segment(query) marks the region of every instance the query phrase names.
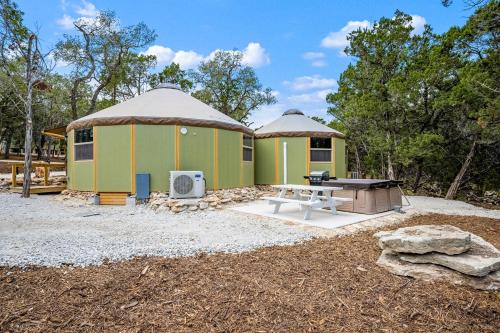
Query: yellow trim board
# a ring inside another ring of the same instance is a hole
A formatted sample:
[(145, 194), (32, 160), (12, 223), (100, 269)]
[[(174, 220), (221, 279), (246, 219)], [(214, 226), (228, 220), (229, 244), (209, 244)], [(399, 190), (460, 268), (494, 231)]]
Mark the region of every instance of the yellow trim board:
[(72, 143), (72, 147), (69, 148), (72, 149), (71, 160), (72, 164), (71, 177), (71, 189), (75, 189), (75, 148), (75, 132), (73, 129), (72, 133), (73, 137)]
[(136, 146), (135, 133), (135, 124), (131, 124), (131, 193), (134, 194), (136, 193), (136, 184), (135, 169), (136, 154), (135, 150)]
[(244, 134), (242, 133), (240, 133), (240, 187), (242, 187), (244, 182), (244, 178), (243, 155), (243, 147), (244, 139), (243, 141)]
[(178, 125), (175, 125), (175, 166), (176, 170), (180, 170), (180, 129)]
[[(306, 175), (309, 175), (310, 173), (310, 163), (311, 165), (310, 158), (310, 137), (307, 137), (306, 140)], [(307, 184), (309, 182), (306, 180), (303, 181)]]
[(97, 192), (97, 146), (97, 127), (93, 127), (93, 171), (94, 175), (93, 184), (93, 188), (94, 192)]
[(280, 184), (279, 177), (279, 138), (276, 137), (275, 140), (275, 184)]
[(218, 188), (219, 177), (218, 162), (218, 129), (216, 128), (213, 129), (214, 133), (214, 190), (217, 190)]
[(336, 139), (337, 138), (333, 137), (331, 139), (331, 168), (332, 172), (331, 172), (333, 177), (336, 177), (336, 170), (335, 166), (336, 160), (335, 162), (336, 152)]

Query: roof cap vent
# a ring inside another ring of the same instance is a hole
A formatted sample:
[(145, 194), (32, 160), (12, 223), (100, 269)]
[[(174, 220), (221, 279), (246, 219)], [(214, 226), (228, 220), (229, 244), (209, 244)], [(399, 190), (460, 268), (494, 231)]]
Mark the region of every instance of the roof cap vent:
[(157, 89), (162, 89), (160, 88), (169, 89), (181, 90), (180, 86), (176, 84), (172, 83), (168, 83), (162, 82), (155, 88)]
[(304, 113), (298, 109), (291, 109), (287, 110), (287, 111), (283, 113), (283, 116), (290, 115), (304, 115)]

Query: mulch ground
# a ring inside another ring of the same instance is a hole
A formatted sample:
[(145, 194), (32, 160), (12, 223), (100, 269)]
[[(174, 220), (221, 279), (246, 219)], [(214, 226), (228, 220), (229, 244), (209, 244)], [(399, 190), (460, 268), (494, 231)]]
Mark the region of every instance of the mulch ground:
[[(24, 270), (0, 267), (0, 332), (99, 331), (128, 332), (317, 332), (498, 332), (500, 327), (500, 293), (481, 291), (440, 282), (429, 283), (390, 274), (375, 264), (380, 252), (371, 231), (348, 237), (312, 240), (296, 246), (274, 247), (235, 255), (221, 254), (174, 259), (156, 258), (141, 258), (119, 263), (108, 263), (98, 267), (80, 268), (32, 268)], [(500, 220), (483, 218), (436, 215), (417, 216), (404, 225), (431, 224), (451, 224), (474, 233), (500, 247)]]

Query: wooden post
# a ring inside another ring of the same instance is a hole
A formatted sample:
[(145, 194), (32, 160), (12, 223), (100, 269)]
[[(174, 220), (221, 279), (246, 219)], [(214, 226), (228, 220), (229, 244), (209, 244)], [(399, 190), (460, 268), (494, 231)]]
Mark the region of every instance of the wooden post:
[(12, 182), (11, 186), (14, 187), (18, 184), (16, 184), (17, 178), (16, 180), (17, 172), (17, 165), (13, 164), (11, 170), (12, 168), (12, 176), (11, 178)]
[(49, 166), (46, 166), (45, 164), (44, 169), (44, 185), (47, 186), (49, 185)]

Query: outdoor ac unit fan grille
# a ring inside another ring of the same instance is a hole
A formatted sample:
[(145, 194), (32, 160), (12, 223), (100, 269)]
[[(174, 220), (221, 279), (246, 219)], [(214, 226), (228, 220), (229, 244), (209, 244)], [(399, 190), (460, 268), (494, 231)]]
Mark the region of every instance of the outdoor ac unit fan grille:
[(193, 182), (192, 178), (186, 175), (179, 175), (181, 176), (177, 176), (174, 180), (174, 188), (177, 193), (183, 195), (187, 194), (191, 192), (193, 188)]

